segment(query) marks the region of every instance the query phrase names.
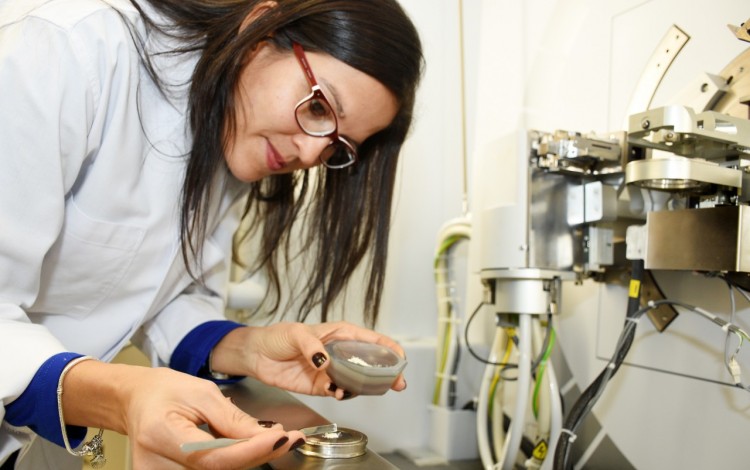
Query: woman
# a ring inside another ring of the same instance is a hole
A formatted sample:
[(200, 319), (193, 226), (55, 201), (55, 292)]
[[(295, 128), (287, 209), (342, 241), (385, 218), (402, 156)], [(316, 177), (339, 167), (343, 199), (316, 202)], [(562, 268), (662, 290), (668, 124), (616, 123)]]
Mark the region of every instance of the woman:
[[(80, 468), (80, 454), (102, 460), (98, 439), (83, 444), (86, 427), (108, 428), (130, 436), (133, 468), (249, 468), (271, 460), (303, 443), (302, 433), (245, 415), (224, 397), (215, 384), (247, 375), (292, 391), (342, 399), (350, 396), (327, 378), (324, 343), (337, 339), (357, 339), (385, 345), (404, 353), (390, 338), (347, 323), (281, 323), (261, 329), (228, 322), (223, 315), (232, 240), (243, 216), (251, 229), (239, 239), (258, 241), (249, 269), (263, 272), (271, 281), (268, 314), (275, 313), (283, 296), (280, 270), (287, 268), (298, 244), (310, 264), (294, 295), (300, 306), (297, 321), (319, 308), (323, 320), (359, 264), (369, 265), (366, 297), (368, 320), (374, 325), (383, 283), (391, 200), (398, 154), (409, 127), (423, 58), (415, 29), (395, 0), (0, 0), (0, 294), (0, 461), (18, 468)], [(108, 363), (128, 341), (138, 345), (161, 369)], [(209, 439), (216, 435), (249, 440), (223, 449), (183, 453), (179, 444)], [(400, 391), (407, 385), (401, 377), (392, 388)]]

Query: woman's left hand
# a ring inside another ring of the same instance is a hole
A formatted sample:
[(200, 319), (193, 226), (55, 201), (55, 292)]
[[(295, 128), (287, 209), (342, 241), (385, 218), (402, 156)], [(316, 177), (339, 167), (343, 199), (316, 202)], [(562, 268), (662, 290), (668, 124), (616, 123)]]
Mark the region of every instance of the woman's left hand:
[[(232, 331), (216, 345), (212, 354), (212, 370), (235, 375), (245, 375), (253, 377), (267, 384), (295, 392), (313, 395), (331, 396), (342, 399), (351, 397), (349, 393), (335, 386), (325, 371), (329, 364), (329, 358), (323, 344), (336, 340), (356, 340), (379, 344), (388, 347), (404, 358), (404, 351), (395, 341), (372, 330), (360, 327), (347, 322), (336, 322), (311, 325), (300, 323), (283, 322), (265, 327), (243, 327)], [(390, 388), (399, 392), (406, 388), (406, 382), (401, 374)]]

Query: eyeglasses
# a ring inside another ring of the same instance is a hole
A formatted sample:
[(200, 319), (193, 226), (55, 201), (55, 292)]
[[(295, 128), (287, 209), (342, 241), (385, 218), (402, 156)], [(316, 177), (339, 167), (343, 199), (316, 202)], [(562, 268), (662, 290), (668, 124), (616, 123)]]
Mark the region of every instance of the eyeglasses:
[(331, 140), (328, 146), (324, 149), (319, 158), (326, 167), (336, 169), (348, 167), (357, 161), (358, 157), (355, 145), (344, 137), (339, 135), (336, 115), (330, 103), (325, 96), (314, 76), (301, 45), (293, 42), (293, 50), (304, 72), (312, 92), (295, 106), (295, 118), (302, 131), (309, 135), (316, 137), (329, 137)]

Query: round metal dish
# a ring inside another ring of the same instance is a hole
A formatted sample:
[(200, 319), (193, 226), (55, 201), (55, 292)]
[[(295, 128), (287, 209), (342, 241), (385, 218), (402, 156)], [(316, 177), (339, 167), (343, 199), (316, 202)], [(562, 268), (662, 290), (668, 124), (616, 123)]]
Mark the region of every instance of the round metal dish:
[(329, 459), (339, 459), (352, 458), (365, 454), (367, 443), (367, 437), (362, 433), (355, 430), (344, 428), (339, 428), (337, 432), (311, 435), (306, 437), (306, 443), (295, 450), (305, 455)]

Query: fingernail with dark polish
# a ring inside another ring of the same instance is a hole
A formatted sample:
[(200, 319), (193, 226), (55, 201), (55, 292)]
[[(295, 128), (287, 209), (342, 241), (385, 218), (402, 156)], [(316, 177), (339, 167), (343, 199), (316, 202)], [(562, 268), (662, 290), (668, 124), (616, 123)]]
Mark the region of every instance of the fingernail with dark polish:
[(348, 391), (344, 391), (343, 398), (343, 400), (345, 400), (349, 399), (353, 397), (353, 395), (352, 393)]
[(328, 388), (329, 391), (334, 392), (338, 389), (337, 385), (334, 383), (330, 383), (329, 387)]
[(305, 444), (305, 439), (301, 438), (300, 438), (290, 447), (290, 451), (292, 451), (300, 447)]
[(276, 450), (283, 446), (289, 439), (287, 436), (283, 437), (277, 441), (273, 447), (273, 450)]
[(264, 428), (269, 428), (273, 427), (277, 423), (273, 421), (258, 421), (258, 425)]
[(319, 352), (314, 355), (312, 359), (314, 364), (317, 368), (320, 368), (327, 360), (326, 356), (322, 353)]

